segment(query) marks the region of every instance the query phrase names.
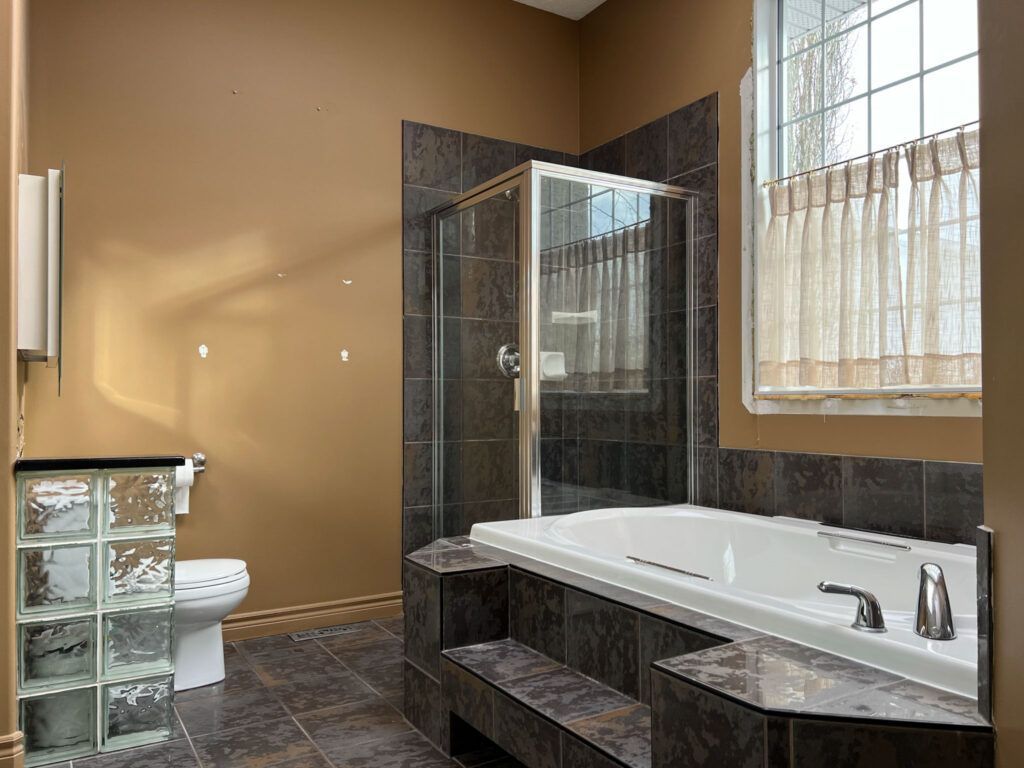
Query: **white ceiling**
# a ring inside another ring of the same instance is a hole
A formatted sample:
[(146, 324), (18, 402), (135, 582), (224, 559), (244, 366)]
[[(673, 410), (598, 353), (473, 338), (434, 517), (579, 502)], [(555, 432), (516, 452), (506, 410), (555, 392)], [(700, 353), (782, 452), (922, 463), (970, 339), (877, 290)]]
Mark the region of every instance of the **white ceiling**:
[(575, 20), (581, 19), (605, 1), (603, 0), (515, 0), (518, 2)]

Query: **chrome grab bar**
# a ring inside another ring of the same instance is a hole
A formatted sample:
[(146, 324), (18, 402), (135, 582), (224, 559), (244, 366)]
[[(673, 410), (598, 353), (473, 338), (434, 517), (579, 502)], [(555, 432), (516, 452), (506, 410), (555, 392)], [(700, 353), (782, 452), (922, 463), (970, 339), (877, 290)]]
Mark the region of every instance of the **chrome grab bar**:
[(689, 576), (699, 578), (704, 580), (713, 581), (711, 577), (698, 573), (674, 567), (648, 560), (643, 559), (633, 556), (627, 556), (627, 559), (636, 563), (650, 565), (678, 573)]
[(816, 534), (820, 537), (831, 538), (871, 544), (892, 548), (904, 551), (911, 551), (911, 547), (907, 545), (899, 544), (879, 539), (848, 534), (825, 531), (820, 531)]

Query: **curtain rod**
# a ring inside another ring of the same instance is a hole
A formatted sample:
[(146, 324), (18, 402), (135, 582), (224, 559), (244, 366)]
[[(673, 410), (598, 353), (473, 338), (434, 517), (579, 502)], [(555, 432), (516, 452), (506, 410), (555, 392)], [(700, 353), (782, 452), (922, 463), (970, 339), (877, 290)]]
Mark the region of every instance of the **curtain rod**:
[(895, 150), (926, 140), (936, 138), (944, 134), (956, 131), (963, 132), (965, 128), (980, 123), (976, 120), (962, 125), (933, 133), (911, 141), (904, 142), (871, 152), (849, 159), (807, 170), (776, 179), (763, 182), (762, 187), (768, 187), (806, 175), (822, 171)]

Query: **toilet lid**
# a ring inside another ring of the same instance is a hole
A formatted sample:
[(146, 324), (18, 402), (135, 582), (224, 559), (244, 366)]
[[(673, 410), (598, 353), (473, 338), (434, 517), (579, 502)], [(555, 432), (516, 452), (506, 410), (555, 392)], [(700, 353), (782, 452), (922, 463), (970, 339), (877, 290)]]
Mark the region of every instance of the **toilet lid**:
[(232, 581), (241, 577), (246, 572), (246, 562), (236, 559), (200, 559), (179, 561), (175, 563), (175, 585), (178, 589), (182, 588), (205, 587)]

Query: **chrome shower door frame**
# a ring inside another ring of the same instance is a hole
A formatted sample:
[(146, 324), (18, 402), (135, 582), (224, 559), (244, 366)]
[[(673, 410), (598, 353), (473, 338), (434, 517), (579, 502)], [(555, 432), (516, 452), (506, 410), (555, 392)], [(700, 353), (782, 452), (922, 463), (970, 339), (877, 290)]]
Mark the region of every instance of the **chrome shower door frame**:
[(543, 176), (629, 192), (653, 194), (670, 199), (687, 200), (685, 253), (687, 290), (686, 323), (687, 476), (688, 500), (693, 504), (698, 497), (696, 407), (696, 275), (694, 256), (696, 193), (676, 186), (530, 160), (458, 196), (427, 214), (432, 216), (433, 298), (433, 509), (435, 538), (443, 533), (443, 451), (439, 449), (443, 442), (442, 352), (443, 346), (442, 217), (471, 207), (504, 191), (518, 189), (519, 263), (519, 318), (520, 374), (516, 384), (519, 388), (519, 516), (524, 518), (541, 516), (541, 415), (539, 355), (540, 323), (540, 184)]

